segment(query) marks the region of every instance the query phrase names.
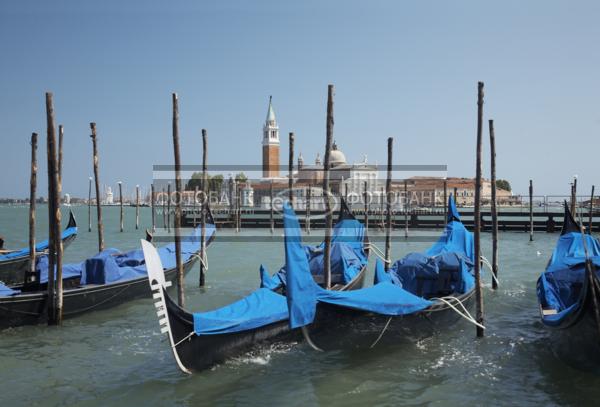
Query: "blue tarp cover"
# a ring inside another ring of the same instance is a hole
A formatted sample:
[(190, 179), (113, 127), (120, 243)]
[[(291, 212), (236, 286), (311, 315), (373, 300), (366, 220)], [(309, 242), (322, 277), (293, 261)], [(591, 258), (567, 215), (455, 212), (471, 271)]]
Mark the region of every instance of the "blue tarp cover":
[(193, 313), (194, 323), (194, 330), (197, 335), (207, 335), (231, 333), (249, 330), (268, 325), (288, 318), (288, 311), (285, 297), (266, 288), (260, 288), (244, 298), (227, 306), (212, 311), (197, 313)]
[[(22, 249), (5, 254), (0, 255), (0, 261), (13, 259), (21, 257), (29, 256), (29, 247)], [(63, 240), (70, 236), (77, 234), (77, 227), (69, 227), (62, 232), (62, 240)], [(47, 239), (36, 244), (36, 252), (42, 252), (48, 249), (49, 244)]]
[(19, 290), (15, 290), (8, 287), (1, 282), (0, 283), (0, 297), (6, 296), (10, 296), (15, 295), (20, 293), (20, 291)]
[(542, 319), (545, 324), (553, 326), (558, 325), (581, 305), (583, 300), (586, 275), (585, 270), (585, 253), (583, 245), (583, 236), (585, 240), (590, 258), (596, 271), (600, 268), (600, 245), (597, 239), (589, 235), (576, 232), (570, 232), (560, 236), (554, 250), (549, 264), (538, 280), (537, 285), (537, 293), (539, 302), (543, 309), (554, 309), (557, 314), (543, 315)]
[[(317, 301), (354, 309), (378, 313), (384, 315), (406, 315), (427, 308), (432, 302), (416, 296), (396, 285), (387, 282), (383, 282), (372, 287), (351, 291), (331, 291), (323, 289), (315, 283), (311, 275), (308, 262), (301, 241), (300, 226), (294, 211), (287, 202), (284, 206), (284, 213), (287, 295), (290, 328), (295, 328), (310, 324), (315, 318)], [(378, 267), (382, 267), (381, 262)]]
[[(63, 279), (81, 277), (80, 285), (93, 284), (109, 284), (141, 277), (145, 277), (147, 273), (142, 250), (138, 249), (122, 253), (118, 249), (109, 248), (80, 263), (69, 264), (63, 265)], [(188, 261), (200, 248), (200, 240), (201, 230), (198, 226), (191, 234), (181, 240), (182, 263)], [(171, 243), (158, 249), (164, 269), (170, 269), (176, 266), (175, 251), (175, 244)], [(36, 265), (36, 269), (40, 274), (40, 282), (45, 284), (48, 280), (48, 256), (39, 256)], [(207, 241), (216, 232), (213, 224), (206, 226), (206, 237)]]

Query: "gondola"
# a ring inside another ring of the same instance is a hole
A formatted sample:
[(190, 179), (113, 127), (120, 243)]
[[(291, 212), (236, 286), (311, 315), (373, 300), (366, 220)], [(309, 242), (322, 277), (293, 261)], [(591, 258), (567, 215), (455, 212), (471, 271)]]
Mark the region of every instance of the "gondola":
[[(25, 282), (25, 275), (29, 268), (29, 248), (18, 249), (20, 250), (3, 251), (0, 255), (0, 281), (8, 286), (21, 284)], [(77, 232), (77, 225), (73, 214), (70, 210), (68, 225), (62, 233), (63, 247), (65, 250), (71, 242), (76, 238)], [(42, 255), (47, 253), (49, 244), (47, 239), (36, 244), (36, 254)]]
[(323, 290), (310, 280), (308, 266), (300, 254), (299, 239), (299, 224), (291, 208), (284, 218), (286, 233), (287, 297), (291, 328), (303, 328), (305, 337), (312, 346), (321, 350), (349, 347), (355, 348), (372, 347), (379, 344), (417, 341), (449, 327), (463, 317), (475, 322), (468, 310), (472, 306), (475, 289), (473, 270), (474, 264), (473, 235), (464, 228), (452, 197), (450, 196), (448, 222), (443, 234), (435, 244), (423, 254), (412, 253), (399, 260), (386, 272), (381, 261), (377, 261), (374, 286), (349, 292), (331, 292)]
[[(138, 249), (123, 253), (115, 249), (107, 249), (82, 263), (63, 265), (64, 290), (63, 295), (63, 318), (70, 318), (94, 311), (110, 308), (131, 300), (148, 296), (147, 270), (142, 251)], [(9, 288), (0, 284), (0, 329), (17, 326), (42, 323), (47, 321), (47, 256), (39, 258), (36, 267), (39, 273), (39, 285), (32, 287), (24, 285)], [(200, 244), (201, 228), (197, 227), (190, 236), (182, 238), (182, 260), (184, 273), (189, 272), (200, 256)], [(165, 268), (164, 274), (167, 281), (176, 281), (176, 273), (174, 242), (158, 249)], [(215, 228), (213, 216), (209, 214), (206, 227), (206, 247), (214, 240)]]
[(596, 314), (600, 303), (600, 244), (596, 238), (582, 232), (565, 203), (564, 221), (560, 236), (546, 268), (537, 280), (537, 292), (540, 315), (542, 323), (549, 331), (548, 343), (556, 356), (564, 362), (579, 369), (600, 372), (600, 320)]
[[(289, 329), (285, 281), (285, 267), (270, 278), (261, 266), (262, 286), (242, 299), (227, 306), (207, 312), (191, 313), (179, 307), (171, 298), (166, 290), (168, 283), (163, 274), (161, 261), (153, 246), (142, 240), (142, 245), (148, 268), (148, 277), (158, 313), (161, 332), (168, 334), (173, 353), (178, 366), (184, 373), (190, 373), (208, 368), (244, 352), (261, 343), (287, 339), (294, 335)], [(334, 228), (332, 247), (337, 246), (340, 257), (336, 259), (332, 248), (332, 270), (344, 270), (347, 275), (352, 275), (351, 280), (342, 282), (344, 272), (337, 273), (340, 279), (336, 284), (334, 277), (331, 291), (345, 291), (359, 288), (363, 283), (367, 265), (369, 251), (368, 238), (364, 227), (350, 212), (342, 201), (338, 220)], [(315, 283), (322, 281), (322, 273), (318, 271), (320, 245), (315, 247), (302, 246), (302, 255), (311, 268), (311, 277)]]

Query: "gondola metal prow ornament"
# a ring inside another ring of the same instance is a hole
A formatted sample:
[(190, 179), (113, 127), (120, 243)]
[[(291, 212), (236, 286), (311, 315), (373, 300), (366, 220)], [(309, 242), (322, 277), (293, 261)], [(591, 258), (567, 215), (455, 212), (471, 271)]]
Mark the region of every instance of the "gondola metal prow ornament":
[[(158, 311), (157, 314), (159, 318), (159, 324), (161, 329), (161, 333), (167, 334), (172, 348), (174, 349), (178, 344), (175, 345), (168, 316), (166, 313), (167, 306), (164, 296), (164, 290), (172, 284), (166, 281), (165, 278), (162, 263), (157, 250), (151, 243), (145, 240), (141, 240), (146, 266), (147, 272), (149, 276), (150, 287), (153, 292), (153, 299), (157, 300), (154, 304)], [(191, 374), (192, 372), (184, 366), (178, 356), (177, 352), (173, 351), (173, 354), (178, 365), (181, 370), (186, 373)]]

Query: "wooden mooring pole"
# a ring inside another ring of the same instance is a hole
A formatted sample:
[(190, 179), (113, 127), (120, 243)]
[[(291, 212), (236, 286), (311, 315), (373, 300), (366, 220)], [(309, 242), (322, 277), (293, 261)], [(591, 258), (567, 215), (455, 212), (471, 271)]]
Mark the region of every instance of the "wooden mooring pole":
[(35, 282), (36, 278), (35, 266), (36, 266), (35, 234), (36, 212), (36, 198), (37, 176), (37, 149), (38, 133), (32, 133), (31, 138), (31, 164), (30, 187), (29, 228), (29, 263), (28, 274), (25, 279), (24, 284)]
[[(61, 185), (61, 190), (62, 188), (62, 178), (63, 156), (63, 147), (64, 129), (62, 124), (58, 126), (58, 162), (57, 166), (58, 174), (58, 181)], [(59, 198), (60, 200), (60, 196), (59, 194)]]
[[(481, 263), (480, 257), (481, 253), (480, 242), (480, 236), (481, 218), (480, 214), (481, 198), (482, 159), (482, 130), (483, 120), (484, 86), (483, 82), (478, 82), (478, 97), (477, 136), (476, 159), (475, 201), (474, 214), (475, 229), (474, 232), (474, 259), (475, 265), (474, 270), (475, 274), (476, 314), (476, 321), (483, 326), (484, 319), (483, 298), (480, 273)], [(478, 337), (484, 337), (484, 330), (478, 325), (476, 331)]]
[(151, 183), (151, 195), (150, 199), (151, 209), (151, 214), (152, 232), (154, 233), (156, 229), (155, 216), (155, 192), (154, 183)]
[(90, 126), (92, 134), (91, 135), (93, 147), (93, 163), (95, 184), (97, 215), (98, 239), (98, 244), (99, 252), (102, 252), (104, 249), (104, 242), (103, 227), (102, 212), (100, 192), (99, 169), (99, 159), (97, 145), (97, 140), (96, 123), (92, 122)]
[(577, 177), (574, 177), (574, 178), (571, 190), (571, 212), (574, 219), (577, 219), (577, 202), (576, 198), (577, 194)]
[(174, 234), (176, 261), (177, 278), (178, 300), (179, 307), (184, 307), (185, 303), (184, 290), (184, 276), (181, 255), (181, 240), (180, 236), (181, 220), (181, 194), (182, 190), (180, 168), (180, 156), (179, 139), (178, 122), (179, 118), (178, 103), (178, 97), (176, 93), (172, 93), (172, 98), (172, 130), (174, 153), (175, 175), (175, 189), (176, 195), (174, 223)]
[[(206, 214), (208, 207), (208, 201), (207, 186), (208, 182), (207, 177), (207, 133), (206, 129), (202, 129), (202, 144), (203, 148), (202, 157), (202, 181), (201, 185), (202, 189), (202, 200), (200, 204), (201, 212), (201, 251), (200, 255), (201, 259), (200, 263), (199, 284), (200, 287), (205, 286), (206, 264)], [(197, 195), (195, 195), (194, 202), (196, 199)]]
[(274, 207), (273, 198), (274, 200), (273, 191), (273, 181), (271, 178), (270, 183), (270, 190), (269, 188), (270, 196), (270, 229), (272, 235), (274, 232)]
[(448, 208), (447, 186), (447, 180), (445, 177), (443, 187), (443, 196), (444, 216), (444, 225), (446, 225), (447, 224)]
[(385, 212), (384, 207), (385, 191), (384, 187), (382, 187), (380, 193), (380, 228), (385, 231)]
[(330, 196), (329, 174), (330, 154), (332, 144), (334, 120), (333, 114), (334, 110), (334, 87), (331, 83), (328, 87), (327, 113), (326, 124), (326, 140), (324, 162), (323, 191), (324, 197), (326, 221), (325, 227), (324, 248), (324, 284), (326, 289), (331, 288), (331, 267), (330, 260), (331, 246), (332, 220)]
[(589, 223), (588, 232), (591, 236), (593, 229), (593, 216), (594, 196), (594, 191), (595, 187), (596, 186), (592, 185), (590, 200), (589, 213)]
[(305, 229), (307, 234), (310, 234), (311, 228), (310, 212), (311, 210), (312, 189), (312, 185), (308, 185), (307, 190), (306, 202), (305, 223)]
[(122, 181), (118, 181), (119, 190), (119, 194), (120, 214), (120, 232), (123, 232), (124, 228), (124, 213), (123, 200), (122, 185)]
[(47, 161), (48, 183), (49, 235), (49, 253), (48, 276), (48, 325), (59, 325), (62, 321), (62, 244), (60, 230), (61, 221), (60, 200), (61, 187), (59, 183), (58, 170), (56, 140), (53, 103), (53, 97), (52, 93), (46, 93), (47, 138)]
[(167, 219), (167, 232), (171, 234), (171, 201), (172, 197), (171, 188), (171, 182), (168, 182), (167, 189), (167, 209), (166, 213)]
[(93, 181), (92, 177), (89, 177), (89, 181), (88, 198), (88, 232), (92, 232), (92, 224), (91, 207), (92, 181)]
[(391, 206), (392, 194), (391, 188), (392, 180), (392, 166), (393, 142), (393, 138), (389, 137), (387, 141), (387, 167), (386, 190), (386, 229), (385, 252), (385, 267), (386, 271), (389, 270), (391, 263), (391, 243), (392, 221), (392, 210)]
[(288, 172), (288, 185), (289, 201), (292, 208), (294, 207), (293, 200), (294, 200), (293, 187), (293, 169), (294, 149), (294, 145), (295, 137), (293, 132), (289, 132), (289, 149)]
[(529, 240), (533, 242), (533, 183), (531, 179), (529, 181)]
[(368, 210), (369, 212), (369, 199), (367, 187), (368, 184), (367, 181), (364, 181), (364, 192), (363, 196), (364, 202), (364, 222), (365, 230), (369, 231), (368, 230), (369, 224)]
[(407, 185), (407, 181), (405, 178), (404, 183), (404, 194), (405, 198), (404, 207), (404, 219), (405, 223), (404, 228), (405, 239), (408, 239), (408, 230), (409, 226), (408, 219), (408, 215), (410, 203), (410, 199), (408, 193)]
[(135, 227), (137, 231), (139, 228), (139, 221), (140, 201), (140, 189), (139, 185), (136, 185), (136, 225)]
[(497, 214), (496, 181), (496, 164), (495, 141), (494, 123), (493, 120), (489, 120), (490, 148), (491, 159), (490, 163), (491, 167), (491, 206), (492, 228), (492, 271), (494, 278), (492, 278), (492, 288), (497, 290), (498, 286), (497, 280), (498, 272), (498, 221)]

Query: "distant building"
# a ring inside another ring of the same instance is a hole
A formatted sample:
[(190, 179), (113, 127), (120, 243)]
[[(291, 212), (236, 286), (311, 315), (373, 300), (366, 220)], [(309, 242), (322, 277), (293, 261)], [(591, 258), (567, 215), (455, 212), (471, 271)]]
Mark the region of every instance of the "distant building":
[(265, 123), (263, 126), (262, 151), (262, 156), (263, 178), (279, 178), (279, 167), (280, 163), (279, 159), (280, 149), (279, 128), (276, 119), (272, 104), (272, 97), (270, 97), (267, 115)]

